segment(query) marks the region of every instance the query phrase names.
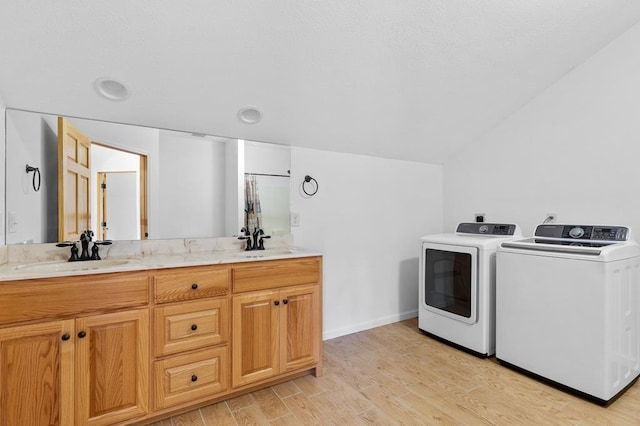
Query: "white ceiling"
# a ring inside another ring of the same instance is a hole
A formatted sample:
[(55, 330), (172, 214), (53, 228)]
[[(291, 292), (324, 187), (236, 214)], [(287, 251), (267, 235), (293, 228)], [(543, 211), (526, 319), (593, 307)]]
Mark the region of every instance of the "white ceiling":
[[(8, 107), (330, 150), (434, 163), (443, 162), (640, 20), (640, 1), (632, 0), (135, 0), (88, 1), (84, 0), (0, 0), (0, 97)], [(114, 102), (98, 97), (92, 86), (98, 77), (112, 77), (126, 84), (132, 92), (128, 101)], [(265, 116), (259, 124), (241, 124), (236, 112), (245, 105), (260, 106)]]

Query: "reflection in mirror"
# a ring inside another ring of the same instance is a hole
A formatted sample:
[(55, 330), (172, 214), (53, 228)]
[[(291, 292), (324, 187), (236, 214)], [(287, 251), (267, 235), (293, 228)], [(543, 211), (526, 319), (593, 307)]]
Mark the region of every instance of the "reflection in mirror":
[(269, 235), (283, 235), (290, 233), (289, 210), (289, 199), (290, 195), (289, 180), (290, 157), (288, 147), (276, 149), (271, 145), (247, 141), (244, 146), (245, 151), (244, 202), (244, 227), (253, 231), (256, 227), (262, 229)]
[[(6, 201), (5, 228), (6, 244), (58, 242), (62, 228), (68, 229), (65, 239), (76, 239), (88, 224), (98, 238), (120, 240), (218, 237), (236, 235), (243, 225), (257, 223), (269, 235), (289, 235), (289, 185), (290, 149), (285, 146), (68, 117), (67, 121), (90, 139), (90, 149), (87, 160), (89, 173), (87, 178), (76, 177), (78, 166), (68, 160), (79, 152), (75, 148), (58, 160), (59, 116), (6, 109)], [(41, 189), (35, 192), (25, 168), (27, 163), (40, 169), (42, 177)], [(247, 208), (251, 203), (258, 208), (259, 222), (248, 222)], [(245, 197), (247, 184), (251, 180), (259, 198), (247, 201)], [(86, 213), (60, 206), (64, 204), (76, 206), (88, 204)], [(82, 157), (78, 157), (76, 163), (82, 163)]]

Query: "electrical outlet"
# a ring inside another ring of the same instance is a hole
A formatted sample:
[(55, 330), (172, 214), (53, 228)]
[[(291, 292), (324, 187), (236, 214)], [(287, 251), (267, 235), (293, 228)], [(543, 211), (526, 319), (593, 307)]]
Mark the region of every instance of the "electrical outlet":
[(299, 227), (300, 225), (300, 214), (298, 213), (291, 213), (291, 227)]
[(544, 223), (555, 223), (557, 219), (557, 213), (552, 212), (550, 213), (546, 213), (546, 217)]
[(485, 221), (485, 213), (475, 213), (475, 222), (476, 222), (480, 223)]

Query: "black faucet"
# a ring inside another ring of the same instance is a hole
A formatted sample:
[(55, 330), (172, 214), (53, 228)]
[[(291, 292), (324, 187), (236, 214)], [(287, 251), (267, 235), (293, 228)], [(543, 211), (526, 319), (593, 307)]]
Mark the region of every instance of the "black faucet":
[(113, 241), (109, 240), (105, 240), (101, 241), (94, 241), (91, 251), (93, 251), (89, 260), (101, 260), (101, 258), (99, 255), (99, 245), (111, 245)]
[(66, 241), (68, 242), (61, 242), (56, 244), (57, 247), (71, 247), (71, 255), (69, 259), (67, 260), (70, 262), (79, 260), (78, 254), (78, 250), (79, 251), (77, 247), (76, 242), (70, 242)]
[(109, 245), (113, 242), (109, 240), (99, 241), (94, 241), (91, 250), (91, 255), (89, 255), (89, 244), (92, 240), (94, 233), (90, 230), (86, 230), (80, 234), (80, 241), (82, 250), (80, 255), (78, 256), (79, 250), (77, 246), (77, 242), (62, 242), (55, 245), (58, 247), (71, 247), (71, 255), (68, 260), (69, 262), (76, 261), (97, 260), (101, 260), (98, 250), (99, 245)]
[(245, 250), (247, 251), (252, 250), (251, 237), (251, 235), (249, 231), (246, 227), (244, 227), (240, 229), (241, 235), (237, 238), (240, 240), (245, 240), (247, 241)]
[(264, 243), (263, 239), (267, 239), (271, 237), (267, 235), (264, 235), (264, 231), (260, 228), (256, 228), (254, 231), (253, 236), (253, 250), (265, 250)]
[(82, 249), (79, 260), (89, 260), (90, 258), (88, 250), (89, 244), (90, 240), (91, 241), (94, 234), (92, 230), (87, 230), (83, 232), (82, 232), (80, 236), (80, 241)]
[(261, 235), (259, 240), (257, 250), (265, 250), (264, 243), (263, 239), (268, 239), (272, 237), (268, 235)]
[(245, 251), (260, 250), (265, 250), (264, 243), (263, 239), (267, 239), (272, 237), (264, 235), (264, 231), (260, 228), (256, 227), (254, 230), (253, 237), (247, 228), (243, 227), (240, 232), (243, 234), (238, 237), (238, 239), (247, 241)]
[(253, 235), (253, 241), (252, 250), (257, 250), (258, 244), (258, 240), (260, 236), (264, 234), (264, 231), (260, 228), (256, 227), (254, 230)]

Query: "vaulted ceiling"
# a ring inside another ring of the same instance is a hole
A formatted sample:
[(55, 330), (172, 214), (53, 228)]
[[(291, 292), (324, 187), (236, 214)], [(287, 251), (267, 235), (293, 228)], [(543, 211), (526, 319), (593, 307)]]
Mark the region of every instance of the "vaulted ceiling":
[[(640, 20), (640, 2), (633, 0), (393, 0), (121, 0), (99, 1), (73, 0), (0, 0), (0, 97), (7, 107), (322, 149), (434, 163), (440, 163), (469, 144)], [(123, 82), (131, 90), (128, 100), (113, 102), (98, 96), (93, 83), (102, 76)], [(257, 106), (264, 114), (261, 122), (249, 125), (238, 120), (238, 111), (245, 106)]]

